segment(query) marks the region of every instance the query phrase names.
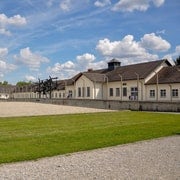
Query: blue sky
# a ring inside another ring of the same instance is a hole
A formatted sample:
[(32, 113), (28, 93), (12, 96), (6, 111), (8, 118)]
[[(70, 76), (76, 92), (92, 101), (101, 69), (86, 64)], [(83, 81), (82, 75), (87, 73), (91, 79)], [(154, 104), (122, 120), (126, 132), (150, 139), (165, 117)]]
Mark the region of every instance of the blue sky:
[(39, 78), (43, 79), (48, 77), (49, 75), (58, 77), (60, 79), (69, 78), (81, 71), (85, 71), (89, 68), (98, 69), (107, 67), (107, 62), (113, 58), (119, 59), (123, 65), (151, 61), (165, 58), (174, 59), (180, 55), (180, 22), (179, 24), (180, 15), (179, 11), (180, 7), (180, 0), (83, 0), (12, 0), (0, 0), (0, 81), (7, 81), (14, 84), (19, 81), (35, 81)]

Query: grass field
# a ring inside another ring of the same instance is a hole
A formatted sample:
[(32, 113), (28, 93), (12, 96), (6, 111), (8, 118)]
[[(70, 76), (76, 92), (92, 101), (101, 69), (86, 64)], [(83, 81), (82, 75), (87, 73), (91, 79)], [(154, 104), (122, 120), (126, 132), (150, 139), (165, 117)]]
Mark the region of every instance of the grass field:
[(0, 118), (0, 163), (3, 163), (19, 161), (35, 159), (48, 156), (52, 156), (62, 154), (92, 149), (116, 145), (165, 136), (175, 135), (180, 133), (180, 115), (176, 114), (151, 113), (145, 112), (133, 112), (115, 112), (87, 114), (60, 115), (48, 116), (24, 117), (18, 117)]

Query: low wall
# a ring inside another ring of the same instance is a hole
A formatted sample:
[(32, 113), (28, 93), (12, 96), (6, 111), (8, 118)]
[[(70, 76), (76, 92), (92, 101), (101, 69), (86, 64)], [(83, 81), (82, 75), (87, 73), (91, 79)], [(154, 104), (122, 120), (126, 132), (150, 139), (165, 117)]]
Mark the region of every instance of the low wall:
[[(138, 101), (126, 101), (106, 100), (98, 100), (80, 99), (12, 99), (7, 101), (23, 101), (32, 102), (47, 103), (52, 104), (67, 105), (72, 106), (87, 107), (103, 109), (122, 110), (126, 110), (145, 111), (152, 111), (171, 112), (180, 112), (180, 102), (158, 102)], [(6, 101), (8, 100), (3, 100)]]

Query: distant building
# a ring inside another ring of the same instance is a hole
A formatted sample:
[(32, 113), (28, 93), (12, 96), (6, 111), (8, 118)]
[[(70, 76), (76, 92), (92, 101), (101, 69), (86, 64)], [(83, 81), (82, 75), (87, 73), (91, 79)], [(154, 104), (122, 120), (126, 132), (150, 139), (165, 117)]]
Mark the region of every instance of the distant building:
[[(180, 66), (174, 66), (167, 60), (161, 60), (142, 63), (123, 66), (121, 64), (118, 60), (112, 59), (108, 64), (108, 68), (106, 69), (95, 70), (91, 69), (85, 72), (80, 73), (70, 79), (62, 80), (58, 81), (58, 85), (56, 90), (52, 91), (52, 98), (63, 98), (86, 99), (97, 99), (108, 100), (131, 101), (180, 101)], [(38, 93), (33, 91), (33, 85), (30, 86), (22, 87), (13, 91), (11, 96), (15, 98), (37, 98), (39, 97)], [(48, 95), (42, 95), (41, 98), (48, 98)]]
[(11, 96), (14, 92), (15, 86), (11, 85), (0, 85), (0, 99), (7, 99), (11, 98)]

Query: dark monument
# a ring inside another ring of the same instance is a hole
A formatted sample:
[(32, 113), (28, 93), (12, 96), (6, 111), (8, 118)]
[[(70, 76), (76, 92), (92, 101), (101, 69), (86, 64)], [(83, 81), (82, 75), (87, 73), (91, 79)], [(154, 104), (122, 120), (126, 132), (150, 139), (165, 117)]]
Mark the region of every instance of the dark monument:
[[(57, 89), (57, 77), (53, 78), (50, 76), (49, 75), (49, 79), (42, 80), (38, 79), (38, 82), (34, 83), (34, 91), (35, 93), (38, 92), (39, 96), (40, 99), (41, 97), (42, 92), (44, 96), (45, 95), (49, 94), (49, 98), (51, 99), (52, 95), (52, 91)], [(53, 81), (54, 80), (56, 81)]]

